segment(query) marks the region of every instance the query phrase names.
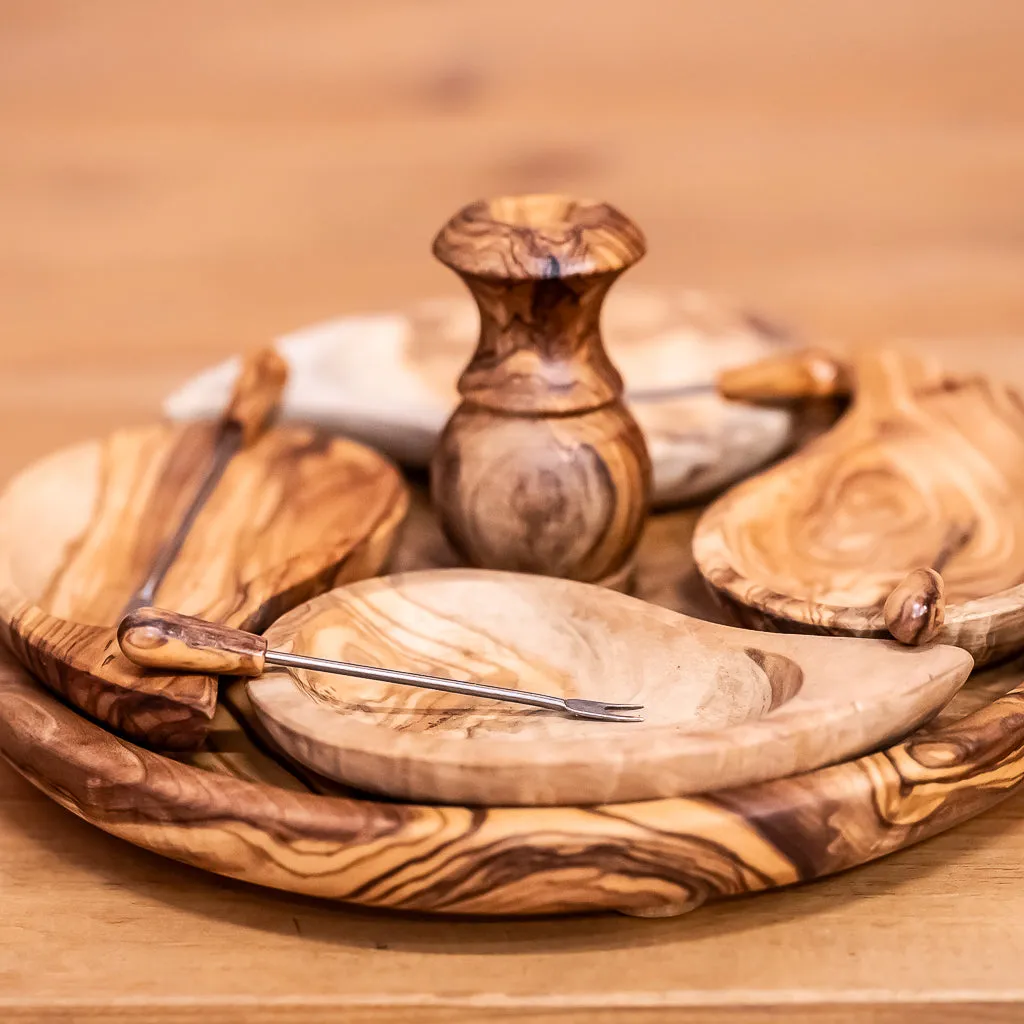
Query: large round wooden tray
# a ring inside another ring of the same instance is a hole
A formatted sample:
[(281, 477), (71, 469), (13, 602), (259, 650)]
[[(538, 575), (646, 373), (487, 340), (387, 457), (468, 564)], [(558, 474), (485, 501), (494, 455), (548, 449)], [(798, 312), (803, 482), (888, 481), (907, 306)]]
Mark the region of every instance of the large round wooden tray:
[[(33, 784), (84, 819), (145, 848), (214, 872), (271, 887), (367, 905), (435, 912), (520, 915), (613, 909), (641, 916), (671, 915), (694, 908), (706, 900), (797, 883), (837, 872), (915, 843), (979, 813), (1009, 795), (1024, 777), (1024, 690), (1019, 663), (977, 676), (931, 726), (888, 750), (803, 776), (690, 798), (584, 808), (466, 808), (410, 805), (361, 798), (272, 757), (258, 738), (239, 683), (225, 692), (206, 750), (175, 761), (116, 738), (68, 709), (5, 656), (0, 664), (0, 753)], [(653, 521), (641, 557), (641, 595), (694, 614), (709, 611), (687, 555), (693, 515), (681, 514)], [(450, 564), (451, 555), (418, 509), (394, 568)]]

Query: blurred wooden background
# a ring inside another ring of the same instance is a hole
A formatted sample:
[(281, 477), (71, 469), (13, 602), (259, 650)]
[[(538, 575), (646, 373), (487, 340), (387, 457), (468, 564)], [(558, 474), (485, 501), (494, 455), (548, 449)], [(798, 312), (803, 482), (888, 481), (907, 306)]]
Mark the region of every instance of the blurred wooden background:
[(607, 0), (521, 0), (509, 5), (466, 0), (182, 0), (166, 4), (127, 0), (0, 0), (0, 438), (0, 476), (59, 442), (153, 415), (159, 398), (188, 372), (222, 355), (330, 314), (383, 308), (460, 287), (428, 254), (431, 235), (450, 212), (472, 197), (512, 190), (570, 190), (613, 200), (636, 218), (649, 234), (650, 253), (633, 280), (693, 284), (733, 293), (820, 338), (972, 338), (969, 359), (988, 361), (1011, 352), (1024, 329), (1024, 8), (1020, 0), (777, 0)]

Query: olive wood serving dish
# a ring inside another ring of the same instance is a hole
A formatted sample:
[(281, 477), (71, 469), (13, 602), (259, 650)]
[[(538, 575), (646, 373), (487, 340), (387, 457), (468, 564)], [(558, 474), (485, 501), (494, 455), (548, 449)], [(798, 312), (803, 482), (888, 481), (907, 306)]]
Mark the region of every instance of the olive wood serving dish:
[(910, 573), (926, 583), (938, 572), (945, 589), (945, 619), (934, 638), (967, 649), (980, 665), (1009, 655), (1024, 646), (1024, 405), (1013, 389), (987, 378), (952, 378), (930, 359), (890, 351), (863, 352), (853, 365), (854, 397), (848, 412), (831, 430), (783, 462), (733, 488), (709, 507), (694, 532), (694, 558), (702, 574), (744, 624), (761, 628), (869, 637), (888, 637), (885, 603)]
[[(809, 881), (878, 858), (956, 825), (1008, 797), (1024, 778), (1024, 691), (1019, 663), (975, 676), (930, 725), (889, 749), (806, 775), (693, 797), (589, 807), (475, 809), (368, 800), (272, 754), (263, 743), (240, 681), (226, 690), (204, 750), (176, 761), (118, 738), (72, 711), (0, 652), (0, 754), (30, 781), (68, 809), (106, 831), (176, 860), (259, 885), (370, 906), (445, 913), (522, 915), (611, 909), (643, 917), (683, 913), (709, 900)], [(653, 519), (641, 548), (639, 590), (643, 596), (689, 613), (715, 616), (687, 558), (693, 518), (686, 513)], [(452, 555), (419, 507), (393, 560), (400, 570), (450, 564)]]
[[(164, 675), (140, 670), (120, 654), (114, 633), (121, 611), (179, 520), (208, 464), (217, 424), (161, 425), (125, 431), (58, 452), (21, 472), (0, 496), (0, 637), (30, 670), (78, 708), (149, 745), (182, 751), (200, 744), (216, 708), (217, 680), (205, 675)], [(302, 427), (273, 428), (235, 456), (199, 514), (161, 586), (158, 599), (173, 610), (259, 631), (295, 604), (334, 585), (376, 573), (387, 557), (408, 505), (408, 490), (394, 466), (370, 449)]]
[(275, 743), (308, 768), (360, 789), (408, 800), (485, 805), (589, 804), (651, 799), (782, 777), (845, 759), (910, 732), (950, 700), (974, 667), (969, 655), (955, 647), (908, 648), (892, 642), (757, 633), (703, 621), (600, 587), (561, 579), (473, 569), (439, 569), (368, 580), (323, 594), (282, 617), (265, 634), (271, 650), (435, 675), (560, 696), (644, 705), (644, 722), (632, 724), (583, 721), (554, 712), (418, 688), (303, 670), (271, 668), (248, 684), (249, 700)]
[[(653, 465), (654, 503), (660, 506), (691, 501), (722, 488), (768, 462), (791, 443), (795, 426), (792, 412), (725, 401), (713, 392), (718, 373), (788, 351), (791, 344), (773, 325), (702, 292), (646, 290), (626, 283), (610, 291), (601, 327), (608, 352), (626, 382), (626, 403), (644, 434)], [(442, 429), (458, 402), (456, 383), (479, 338), (479, 314), (470, 298), (424, 302), (400, 313), (341, 318), (300, 330), (277, 342), (289, 364), (290, 376), (282, 411), (288, 419), (313, 422), (364, 442), (409, 465), (426, 466)], [(236, 361), (215, 366), (189, 381), (167, 399), (165, 410), (175, 419), (215, 416), (224, 406), (238, 365)]]

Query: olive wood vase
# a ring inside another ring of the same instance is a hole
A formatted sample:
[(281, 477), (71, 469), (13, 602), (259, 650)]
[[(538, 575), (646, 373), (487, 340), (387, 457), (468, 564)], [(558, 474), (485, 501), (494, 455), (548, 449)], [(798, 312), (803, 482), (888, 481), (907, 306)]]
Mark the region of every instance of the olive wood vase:
[(833, 429), (787, 460), (733, 488), (707, 509), (694, 534), (694, 556), (700, 572), (744, 624), (760, 628), (869, 637), (897, 636), (908, 643), (932, 640), (965, 648), (980, 665), (1009, 656), (1024, 644), (1024, 405), (1013, 389), (989, 379), (950, 377), (929, 359), (890, 351), (862, 352), (852, 367), (855, 394), (849, 410)]
[(452, 543), (471, 564), (488, 568), (537, 573), (622, 587), (627, 584), (650, 502), (651, 467), (643, 435), (622, 401), (623, 381), (604, 350), (599, 328), (601, 305), (614, 280), (646, 252), (639, 229), (612, 205), (557, 196), (532, 195), (477, 202), (461, 210), (440, 231), (432, 247), (438, 259), (458, 273), (472, 293), (480, 313), (480, 335), (475, 353), (457, 383), (462, 400), (441, 434), (431, 460), (431, 495), (444, 529)]
[[(120, 654), (114, 632), (121, 610), (147, 573), (155, 555), (176, 528), (208, 464), (219, 429), (215, 423), (136, 428), (61, 451), (22, 471), (0, 496), (0, 637), (29, 669), (77, 707), (125, 734), (162, 749), (185, 750), (201, 744), (218, 700), (216, 679), (206, 675), (164, 675), (140, 670)], [(160, 601), (177, 611), (258, 631), (297, 603), (337, 584), (375, 574), (385, 561), (408, 505), (408, 492), (396, 468), (369, 449), (303, 427), (273, 428), (232, 458), (223, 477), (200, 512), (159, 590)]]
[(331, 674), (271, 667), (248, 683), (249, 699), (275, 744), (310, 769), (360, 789), (406, 800), (482, 805), (567, 805), (646, 800), (788, 776), (839, 761), (907, 734), (949, 701), (974, 667), (970, 656), (955, 647), (908, 648), (892, 642), (765, 634), (702, 621), (622, 594), (572, 581), (481, 570), (443, 569), (366, 580), (319, 596), (283, 616), (265, 634), (271, 650), (428, 674), (559, 696), (643, 705), (643, 723), (581, 721), (552, 711)]

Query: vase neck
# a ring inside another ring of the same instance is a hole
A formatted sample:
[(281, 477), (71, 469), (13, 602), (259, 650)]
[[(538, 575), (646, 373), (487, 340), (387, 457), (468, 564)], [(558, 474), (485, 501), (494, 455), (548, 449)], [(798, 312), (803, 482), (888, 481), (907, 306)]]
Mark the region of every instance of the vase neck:
[(488, 280), (463, 274), (480, 310), (481, 329), (477, 349), (457, 385), (462, 397), (473, 404), (512, 414), (573, 414), (599, 408), (619, 399), (624, 388), (621, 377), (608, 358), (602, 342), (599, 323), (602, 303), (618, 272), (578, 278), (512, 282)]
[(479, 201), (463, 208), (444, 225), (434, 241), (434, 254), (466, 282), (480, 309), (481, 332), (477, 350), (458, 384), (465, 401), (509, 414), (562, 415), (589, 411), (620, 400), (623, 383), (603, 348), (599, 327), (601, 303), (617, 276), (643, 256), (645, 245), (642, 233), (623, 213), (607, 203), (556, 195), (523, 195)]

